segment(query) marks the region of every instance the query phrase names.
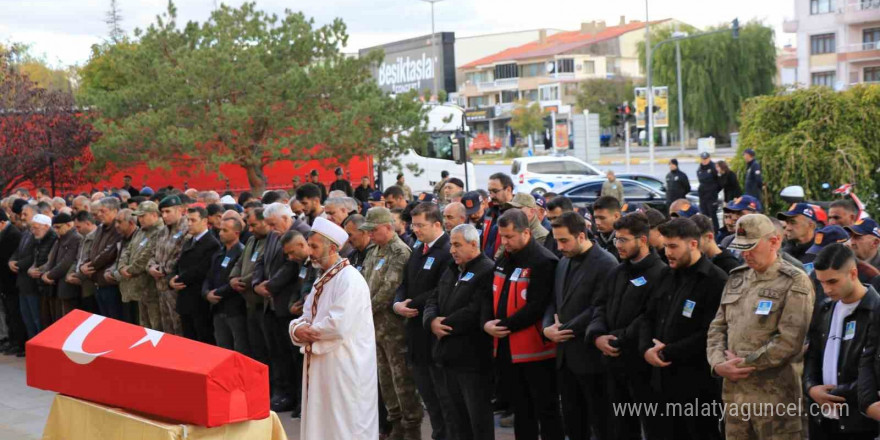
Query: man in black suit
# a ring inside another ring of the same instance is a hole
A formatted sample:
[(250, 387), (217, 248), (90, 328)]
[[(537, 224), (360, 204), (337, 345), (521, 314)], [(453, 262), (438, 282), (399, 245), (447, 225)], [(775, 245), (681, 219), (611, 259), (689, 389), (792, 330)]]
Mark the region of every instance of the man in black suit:
[(250, 356), (247, 331), (246, 314), (246, 306), (244, 297), (233, 289), (229, 282), (229, 276), (242, 254), (244, 247), (239, 240), (242, 229), (241, 223), (236, 219), (231, 218), (221, 221), (218, 232), (222, 248), (212, 256), (211, 268), (202, 286), (202, 295), (210, 303), (213, 316), (214, 335), (218, 346)]
[(451, 252), (452, 261), (446, 263), (444, 272), (439, 280), (437, 289), (433, 289), (424, 307), (423, 323), (435, 339), (431, 354), (441, 380), (436, 387), (449, 396), (451, 402), (448, 438), (480, 440), (494, 440), (494, 423), (491, 403), (493, 375), (492, 360), (492, 338), (479, 328), (481, 309), (491, 307), (494, 270), (494, 262), (482, 253), (480, 234), (473, 225), (464, 224), (456, 227), (450, 232)]
[(443, 219), (438, 206), (431, 202), (423, 202), (416, 205), (411, 212), (411, 228), (418, 240), (415, 245), (405, 268), (403, 279), (396, 292), (393, 308), (396, 313), (407, 318), (406, 327), (407, 363), (411, 366), (417, 388), (427, 409), (433, 430), (432, 438), (439, 439), (452, 438), (450, 431), (454, 432), (453, 421), (450, 416), (451, 402), (444, 389), (438, 385), (440, 373), (432, 359), (431, 353), (434, 337), (425, 329), (421, 315), (427, 300), (435, 291), (440, 277), (446, 269), (451, 259), (449, 238), (443, 231)]
[(268, 299), (264, 321), (269, 339), (270, 356), (273, 369), (274, 395), (272, 401), (272, 410), (278, 412), (290, 411), (295, 408), (300, 401), (298, 397), (300, 385), (295, 376), (294, 361), (297, 352), (293, 347), (288, 330), (289, 323), (295, 316), (291, 314), (288, 305), (297, 302), (301, 291), (300, 264), (286, 257), (282, 237), (289, 231), (296, 231), (305, 236), (310, 230), (305, 223), (294, 219), (292, 211), (287, 204), (274, 203), (265, 207), (263, 213), (265, 223), (272, 231), (267, 237), (263, 253), (257, 261), (252, 282), (255, 293)]
[(594, 292), (598, 292), (606, 280), (607, 275), (618, 264), (615, 257), (588, 239), (586, 222), (582, 216), (572, 212), (565, 212), (552, 222), (553, 235), (563, 256), (556, 269), (554, 292), (543, 318), (543, 334), (557, 345), (556, 361), (566, 434), (570, 440), (590, 440), (592, 430), (598, 439), (610, 439), (607, 427), (610, 416), (609, 405), (605, 387), (606, 377), (599, 350), (585, 340), (585, 332), (593, 316)]
[[(666, 403), (684, 405), (697, 402), (713, 405), (722, 403), (717, 380), (712, 377), (706, 354), (706, 341), (709, 325), (715, 317), (728, 276), (726, 272), (701, 253), (699, 246), (701, 231), (691, 219), (675, 218), (658, 227), (663, 238), (669, 267), (658, 281), (654, 296), (649, 300), (639, 338), (639, 349), (647, 363), (654, 367), (650, 371), (651, 384), (656, 396), (661, 396)], [(722, 439), (716, 416), (701, 414), (668, 414), (660, 419), (659, 439)]]
[(8, 217), (5, 210), (0, 209), (0, 298), (2, 298), (8, 332), (8, 340), (0, 346), (0, 350), (5, 354), (13, 354), (24, 353), (24, 344), (27, 336), (20, 310), (18, 291), (16, 284), (16, 274), (10, 269), (9, 264), (10, 259), (19, 246), (22, 236), (21, 232)]
[(208, 228), (207, 211), (201, 207), (192, 207), (187, 210), (188, 238), (183, 245), (180, 256), (174, 267), (169, 285), (173, 289), (178, 293), (176, 308), (181, 320), (183, 336), (197, 341), (213, 344), (214, 341), (209, 303), (201, 295), (203, 283), (211, 267), (211, 257), (221, 248), (220, 244)]

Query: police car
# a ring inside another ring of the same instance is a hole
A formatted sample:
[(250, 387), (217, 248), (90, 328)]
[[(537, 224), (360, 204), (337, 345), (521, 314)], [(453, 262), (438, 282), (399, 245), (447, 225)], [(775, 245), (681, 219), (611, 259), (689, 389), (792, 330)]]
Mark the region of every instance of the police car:
[(568, 156), (543, 156), (539, 157), (525, 157), (514, 159), (511, 166), (511, 171), (516, 187), (516, 191), (543, 195), (548, 192), (558, 192), (559, 188), (578, 182), (600, 179), (604, 179), (604, 174), (593, 166), (579, 159)]

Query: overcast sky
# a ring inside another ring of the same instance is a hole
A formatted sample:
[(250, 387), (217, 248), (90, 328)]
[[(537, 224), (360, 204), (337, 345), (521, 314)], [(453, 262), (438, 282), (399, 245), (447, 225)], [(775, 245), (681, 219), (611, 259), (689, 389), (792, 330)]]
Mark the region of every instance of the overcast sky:
[[(435, 6), (436, 31), (450, 31), (461, 37), (507, 31), (543, 28), (578, 29), (581, 22), (604, 19), (610, 25), (616, 24), (622, 14), (628, 19), (645, 19), (644, 0), (443, 0)], [(87, 61), (91, 45), (105, 39), (108, 32), (104, 19), (111, 0), (0, 0), (0, 40), (30, 43), (35, 54), (44, 55), (50, 63), (58, 65), (83, 64)], [(430, 33), (430, 5), (421, 0), (287, 0), (257, 0), (257, 7), (281, 15), (285, 8), (302, 11), (322, 25), (337, 17), (342, 18), (348, 26), (350, 37), (346, 52), (354, 52), (362, 48)], [(725, 23), (739, 16), (741, 23), (755, 18), (775, 28), (777, 47), (792, 42), (794, 35), (782, 33), (781, 25), (784, 18), (793, 16), (794, 0), (650, 0), (650, 19), (673, 18), (700, 27)], [(136, 26), (143, 28), (155, 21), (155, 16), (166, 9), (167, 0), (117, 0), (123, 17), (122, 27), (129, 35)], [(219, 0), (177, 0), (178, 22), (205, 21)]]

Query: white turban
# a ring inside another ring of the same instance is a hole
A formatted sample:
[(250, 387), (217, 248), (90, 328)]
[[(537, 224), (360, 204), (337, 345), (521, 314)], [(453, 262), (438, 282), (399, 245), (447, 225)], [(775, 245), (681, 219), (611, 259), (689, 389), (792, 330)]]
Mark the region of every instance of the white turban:
[(345, 244), (348, 239), (348, 235), (345, 230), (331, 221), (321, 217), (316, 217), (310, 231), (318, 233), (332, 241), (340, 248)]

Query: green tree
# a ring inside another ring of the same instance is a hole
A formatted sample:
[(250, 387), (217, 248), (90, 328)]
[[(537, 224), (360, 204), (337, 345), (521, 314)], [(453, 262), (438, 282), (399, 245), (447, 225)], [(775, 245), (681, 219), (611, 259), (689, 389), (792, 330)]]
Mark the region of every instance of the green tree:
[(424, 139), (421, 129), (425, 114), (415, 92), (393, 98), (382, 92), (371, 77), (371, 67), (384, 58), (378, 51), (357, 59), (347, 58), (340, 50), (347, 42), (346, 25), (339, 19), (320, 27), (300, 13), (286, 11), (282, 17), (257, 10), (254, 3), (246, 3), (237, 9), (222, 5), (203, 23), (190, 22), (179, 28), (173, 3), (169, 3), (168, 10), (145, 30), (135, 29), (132, 41), (122, 41), (93, 49), (93, 56), (82, 71), (84, 90), (80, 95), (81, 103), (94, 109), (93, 118), (103, 137), (91, 147), (98, 165), (110, 161), (121, 166), (144, 162), (151, 167), (167, 167), (182, 158), (193, 159), (207, 169), (218, 172), (220, 164), (237, 164), (245, 169), (250, 185), (256, 192), (265, 188), (264, 166), (276, 160), (330, 159), (344, 164), (354, 156), (373, 155), (391, 159)]
[(516, 101), (515, 107), (512, 112), (512, 117), (509, 126), (521, 137), (527, 137), (530, 149), (533, 145), (533, 134), (544, 129), (544, 118), (547, 113), (537, 103), (524, 100)]
[[(774, 91), (773, 81), (776, 71), (776, 54), (773, 29), (757, 22), (750, 22), (741, 28), (738, 40), (733, 38), (731, 32), (722, 32), (680, 42), (685, 125), (702, 134), (725, 138), (733, 131), (737, 130), (742, 103), (750, 97), (769, 94)], [(675, 44), (662, 45), (653, 55), (653, 86), (669, 86), (669, 131), (678, 134), (678, 93), (676, 79), (676, 67)], [(663, 27), (651, 33), (652, 44), (672, 37), (673, 28)], [(679, 29), (693, 35), (702, 31), (688, 25)], [(639, 46), (641, 62), (645, 65), (645, 50), (643, 41)], [(729, 28), (727, 24), (706, 31)]]
[(637, 85), (632, 78), (617, 78), (615, 79), (591, 79), (582, 83), (576, 98), (576, 106), (579, 111), (586, 110), (599, 115), (601, 127), (609, 127), (613, 125), (617, 107), (626, 102), (634, 103), (634, 88), (643, 85), (640, 81)]
[(876, 123), (880, 118), (880, 86), (868, 86), (858, 86), (839, 94), (826, 87), (818, 87), (770, 96), (757, 97), (746, 101), (743, 109), (739, 153), (731, 164), (744, 179), (745, 165), (740, 153), (747, 148), (753, 148), (761, 162), (764, 175), (773, 178), (765, 178), (766, 188), (764, 198), (767, 212), (778, 212), (788, 206), (777, 196), (783, 188), (790, 185), (802, 185), (808, 200), (827, 200), (832, 197), (829, 191), (821, 187), (825, 182), (834, 187), (847, 183), (857, 183), (856, 190), (874, 218), (880, 213), (876, 194), (880, 192), (880, 147), (880, 126)]

